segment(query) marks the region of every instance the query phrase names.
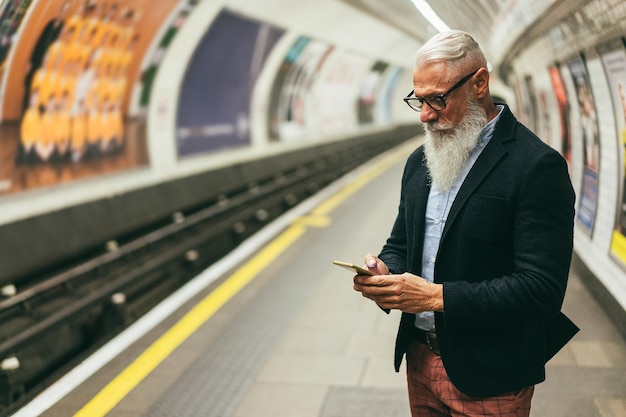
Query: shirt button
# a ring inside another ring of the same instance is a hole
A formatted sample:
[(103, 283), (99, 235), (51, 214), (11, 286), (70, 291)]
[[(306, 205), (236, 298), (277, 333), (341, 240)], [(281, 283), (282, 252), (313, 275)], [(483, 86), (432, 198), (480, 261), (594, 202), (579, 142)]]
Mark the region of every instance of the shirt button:
[(432, 257), (431, 260), (431, 261), (434, 265), (436, 258), (434, 257)]
[(441, 220), (439, 219), (435, 219), (434, 223), (438, 225), (439, 224), (441, 223)]

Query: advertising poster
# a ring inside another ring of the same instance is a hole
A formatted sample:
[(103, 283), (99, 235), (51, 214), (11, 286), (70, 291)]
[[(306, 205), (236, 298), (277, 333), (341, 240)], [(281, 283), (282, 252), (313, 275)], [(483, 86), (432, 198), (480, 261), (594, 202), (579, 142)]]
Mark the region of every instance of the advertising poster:
[(579, 205), (577, 212), (577, 221), (588, 234), (592, 235), (594, 226), (598, 199), (598, 180), (600, 156), (599, 151), (599, 133), (596, 109), (585, 63), (581, 58), (577, 58), (567, 63), (573, 79), (580, 115), (580, 127), (582, 134), (584, 166), (582, 188), (578, 194)]
[(528, 102), (527, 116), (529, 120), (529, 124), (527, 125), (535, 134), (539, 134), (539, 126), (540, 122), (539, 117), (539, 112), (536, 93), (533, 81), (531, 76), (527, 75), (524, 79), (524, 84)]
[(141, 88), (139, 98), (139, 108), (141, 108), (144, 112), (149, 104), (153, 85), (160, 65), (170, 45), (200, 0), (188, 0), (182, 3), (180, 7), (167, 24), (167, 28), (161, 36), (157, 48), (152, 53), (149, 59), (149, 63), (146, 68), (142, 68), (141, 77)]
[(318, 126), (325, 133), (333, 133), (358, 126), (357, 109), (356, 103), (359, 93), (360, 83), (364, 76), (371, 66), (371, 61), (359, 55), (349, 52), (344, 52), (333, 63), (333, 64), (319, 81), (317, 106)]
[(559, 114), (561, 145), (561, 152), (569, 164), (571, 164), (571, 144), (570, 121), (570, 109), (568, 103), (567, 94), (558, 64), (549, 68), (549, 73), (558, 108)]
[(550, 121), (551, 121), (548, 100), (548, 94), (550, 93), (543, 89), (538, 89), (538, 109), (537, 107), (538, 114), (538, 123), (537, 134), (541, 139), (547, 143), (550, 143), (550, 136), (551, 132), (550, 127), (551, 126)]
[(360, 124), (367, 124), (375, 122), (375, 108), (376, 102), (381, 91), (381, 84), (384, 79), (383, 76), (388, 67), (387, 63), (380, 61), (375, 62), (366, 76), (361, 87), (361, 91), (358, 102), (358, 119)]
[(379, 99), (377, 102), (376, 107), (377, 120), (381, 122), (392, 122), (392, 101), (394, 98), (394, 92), (399, 79), (403, 72), (403, 68), (394, 66), (387, 70), (383, 86), (381, 87), (381, 91)]
[[(4, 71), (9, 53), (13, 45), (14, 38), (23, 21), (25, 15), (34, 0), (7, 0), (0, 3), (0, 79), (2, 79), (2, 75)], [(55, 30), (54, 24), (59, 22), (54, 22), (50, 30)]]
[(516, 82), (514, 86), (517, 110), (516, 112), (516, 116), (522, 124), (523, 124), (536, 134), (538, 134), (538, 127), (540, 123), (538, 113), (538, 109), (537, 98), (532, 78), (531, 76), (526, 75), (523, 79)]
[(528, 92), (526, 83), (523, 81), (517, 80), (514, 85), (515, 98), (516, 104), (516, 110), (515, 114), (517, 119), (523, 124), (532, 130), (532, 114), (530, 97)]
[(613, 43), (607, 45), (599, 50), (610, 90), (613, 105), (616, 133), (615, 141), (618, 154), (619, 172), (619, 185), (616, 215), (613, 237), (611, 243), (611, 253), (626, 265), (626, 141), (626, 49), (621, 39)]
[(313, 40), (307, 37), (301, 36), (296, 40), (287, 53), (273, 83), (270, 97), (269, 114), (269, 137), (271, 141), (296, 139), (305, 135), (311, 128), (311, 114), (313, 103), (313, 96), (312, 91), (314, 87), (315, 77), (320, 71), (333, 49), (328, 44)]
[(148, 0), (129, 0), (122, 2), (99, 0), (48, 0), (34, 3), (13, 35), (11, 51), (4, 59), (2, 107), (0, 130), (0, 194), (13, 193), (139, 167), (148, 164), (145, 130), (145, 120), (127, 118), (127, 107), (131, 89), (137, 79), (139, 64), (154, 34), (179, 0), (164, 0), (156, 3)]
[(178, 156), (182, 157), (251, 145), (249, 113), (252, 91), (257, 78), (269, 53), (277, 41), (284, 34), (282, 30), (235, 14), (223, 9), (213, 22), (199, 44), (188, 66), (179, 96), (176, 137)]

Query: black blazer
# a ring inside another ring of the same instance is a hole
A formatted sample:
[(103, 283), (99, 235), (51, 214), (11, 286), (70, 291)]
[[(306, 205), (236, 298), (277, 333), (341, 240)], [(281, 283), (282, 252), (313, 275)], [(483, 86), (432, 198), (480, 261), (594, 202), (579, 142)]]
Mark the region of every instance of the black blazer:
[[(579, 329), (560, 312), (564, 297), (573, 247), (574, 195), (565, 160), (515, 119), (506, 106), (495, 128), (494, 135), (471, 169), (460, 189), (447, 218), (436, 260), (434, 281), (443, 284), (445, 313), (435, 313), (435, 324), (442, 360), (451, 380), (460, 391), (473, 396), (496, 395), (539, 383), (545, 379), (545, 364)], [(403, 176), (399, 212), (390, 236), (379, 256), (394, 273), (410, 272), (420, 276), (425, 223), (425, 212), (430, 185), (422, 146), (409, 157)], [(396, 342), (395, 365), (397, 371), (408, 346), (415, 315), (403, 313)]]

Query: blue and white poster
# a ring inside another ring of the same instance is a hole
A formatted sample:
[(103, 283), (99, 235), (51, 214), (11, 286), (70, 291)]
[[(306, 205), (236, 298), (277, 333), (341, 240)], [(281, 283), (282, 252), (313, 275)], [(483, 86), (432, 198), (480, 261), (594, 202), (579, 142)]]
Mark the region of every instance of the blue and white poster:
[(178, 155), (180, 157), (239, 147), (249, 146), (251, 142), (249, 124), (250, 102), (254, 85), (269, 53), (283, 33), (281, 29), (237, 15), (224, 9), (216, 18), (201, 41), (191, 61), (184, 79), (179, 98), (176, 135)]
[(600, 156), (599, 151), (599, 133), (596, 108), (585, 63), (581, 58), (577, 58), (567, 63), (572, 76), (579, 108), (583, 145), (584, 170), (577, 214), (577, 221), (590, 236), (592, 235), (596, 216), (598, 199), (598, 180)]

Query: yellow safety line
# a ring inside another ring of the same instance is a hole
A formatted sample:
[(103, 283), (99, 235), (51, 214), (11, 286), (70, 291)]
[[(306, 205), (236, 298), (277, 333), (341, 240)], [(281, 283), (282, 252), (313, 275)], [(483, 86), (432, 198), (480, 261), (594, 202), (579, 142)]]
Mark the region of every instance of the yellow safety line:
[(104, 416), (184, 341), (190, 336), (219, 309), (245, 286), (261, 271), (305, 232), (306, 228), (299, 226), (292, 226), (280, 235), (233, 275), (210, 294), (189, 312), (176, 324), (162, 336), (80, 410), (73, 416), (78, 417), (97, 417)]
[(76, 417), (103, 417), (121, 401), (164, 360), (202, 325), (275, 259), (306, 232), (307, 227), (325, 227), (331, 221), (325, 216), (347, 198), (402, 158), (405, 153), (401, 150), (392, 154), (313, 210), (311, 216), (303, 217), (294, 223), (206, 297), (146, 350), (73, 416)]

